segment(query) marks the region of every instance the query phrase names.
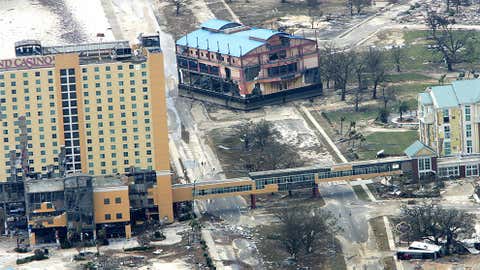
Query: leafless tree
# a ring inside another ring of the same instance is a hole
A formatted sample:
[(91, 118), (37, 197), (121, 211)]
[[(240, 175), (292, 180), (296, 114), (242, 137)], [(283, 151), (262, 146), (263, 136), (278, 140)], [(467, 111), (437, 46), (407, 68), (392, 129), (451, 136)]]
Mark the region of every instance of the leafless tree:
[(388, 87), (384, 85), (381, 86), (382, 92), (382, 99), (384, 107), (383, 107), (386, 111), (387, 107), (387, 106), (390, 101), (394, 101), (396, 98), (396, 93), (397, 91), (395, 87), (391, 86)]
[(287, 252), (296, 260), (303, 254), (307, 255), (312, 253), (315, 249), (328, 249), (329, 244), (332, 244), (330, 240), (333, 234), (339, 231), (336, 221), (331, 213), (319, 208), (300, 206), (290, 206), (276, 211), (275, 214), (279, 221), (279, 225), (275, 233), (276, 239), (280, 241)]
[(330, 82), (335, 79), (335, 64), (336, 66), (335, 59), (335, 54), (337, 51), (337, 49), (333, 43), (328, 43), (321, 48), (320, 53), (321, 57), (320, 58), (320, 71), (322, 75), (322, 78), (327, 89), (331, 88), (330, 87)]
[(180, 11), (181, 9), (184, 5), (183, 0), (173, 0), (174, 6), (175, 4), (176, 12), (176, 16), (179, 16), (180, 15)]
[(346, 100), (347, 85), (353, 74), (355, 70), (356, 57), (356, 53), (353, 51), (348, 51), (342, 50), (335, 53), (332, 65), (335, 85), (335, 88), (341, 90), (341, 100), (344, 101)]
[(443, 57), (447, 66), (448, 71), (453, 71), (453, 65), (461, 62), (472, 56), (472, 52), (473, 46), (469, 46), (472, 37), (472, 33), (464, 31), (455, 31), (453, 28), (455, 21), (439, 15), (433, 12), (430, 12), (427, 19), (427, 23), (431, 31), (432, 37), (436, 44), (437, 51), (442, 54)]
[(391, 50), (391, 54), (394, 65), (395, 63), (396, 70), (397, 72), (401, 72), (401, 63), (403, 59), (404, 55), (402, 48), (399, 46), (393, 46)]
[(362, 100), (363, 96), (363, 94), (367, 88), (367, 82), (365, 77), (367, 70), (367, 63), (365, 60), (367, 59), (362, 56), (357, 56), (355, 59), (355, 74), (357, 78), (357, 87), (355, 90), (354, 103), (355, 111), (358, 112), (359, 108), (359, 104)]
[(347, 0), (346, 4), (350, 12), (350, 15), (353, 15), (354, 8), (355, 9), (357, 14), (361, 13), (364, 7), (369, 6), (372, 4), (372, 0)]
[(315, 28), (315, 24), (319, 17), (320, 17), (324, 14), (323, 13), (322, 11), (318, 11), (313, 8), (315, 7), (310, 7), (308, 10), (308, 15), (310, 19), (311, 28), (313, 29)]
[(456, 209), (446, 209), (434, 202), (430, 201), (431, 202), (424, 202), (417, 206), (413, 206), (403, 205), (401, 209), (401, 220), (409, 225), (412, 228), (407, 236), (412, 240), (427, 238), (439, 245), (441, 239), (447, 240), (446, 241), (445, 245), (449, 254), (452, 246), (457, 239), (464, 237), (470, 237), (475, 231), (475, 216), (466, 212), (467, 211)]
[(250, 122), (239, 127), (233, 138), (241, 138), (243, 141), (243, 154), (241, 158), (245, 164), (245, 168), (249, 171), (270, 170), (294, 167), (303, 165), (304, 162), (294, 148), (287, 144), (281, 142), (281, 135), (271, 122), (263, 120), (257, 123)]
[(376, 48), (370, 47), (366, 54), (365, 59), (368, 71), (371, 77), (373, 83), (373, 87), (372, 98), (375, 99), (377, 98), (377, 88), (380, 83), (384, 80), (385, 76), (384, 53), (380, 50)]

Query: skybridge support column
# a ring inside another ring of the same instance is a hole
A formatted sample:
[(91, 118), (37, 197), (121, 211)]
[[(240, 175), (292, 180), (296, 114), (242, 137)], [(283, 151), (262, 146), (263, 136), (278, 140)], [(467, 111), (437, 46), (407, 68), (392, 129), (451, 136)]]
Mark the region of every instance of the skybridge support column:
[(315, 182), (314, 187), (312, 187), (312, 196), (315, 198), (319, 196), (319, 194), (318, 183), (317, 185)]
[(256, 209), (256, 196), (255, 194), (251, 194), (250, 197), (251, 204), (250, 205), (251, 209)]

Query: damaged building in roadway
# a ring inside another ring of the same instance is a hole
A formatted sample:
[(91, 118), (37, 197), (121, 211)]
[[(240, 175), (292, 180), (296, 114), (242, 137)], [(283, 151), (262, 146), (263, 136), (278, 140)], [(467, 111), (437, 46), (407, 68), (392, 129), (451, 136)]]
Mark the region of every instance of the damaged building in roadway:
[(233, 108), (245, 110), (255, 109), (268, 104), (280, 103), (294, 99), (314, 96), (322, 94), (322, 88), (319, 71), (319, 56), (317, 42), (306, 38), (268, 29), (263, 29), (246, 26), (238, 23), (215, 19), (202, 23), (200, 28), (179, 39), (176, 43), (177, 62), (180, 79), (179, 83), (180, 95), (207, 101)]

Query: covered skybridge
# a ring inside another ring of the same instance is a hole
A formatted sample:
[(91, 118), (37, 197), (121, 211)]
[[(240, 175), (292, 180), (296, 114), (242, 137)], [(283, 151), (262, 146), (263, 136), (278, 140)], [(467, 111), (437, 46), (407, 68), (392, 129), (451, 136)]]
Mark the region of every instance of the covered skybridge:
[(401, 174), (405, 171), (411, 171), (412, 160), (408, 157), (395, 157), (373, 160), (344, 163), (333, 165), (329, 167), (321, 166), (312, 166), (295, 168), (289, 169), (253, 172), (247, 177), (214, 181), (205, 181), (193, 183), (173, 185), (173, 202), (177, 202), (190, 201), (196, 199), (208, 199), (242, 195), (251, 195), (252, 207), (255, 207), (255, 195), (284, 191), (312, 188), (315, 195), (318, 193), (318, 184), (326, 182), (345, 181), (349, 181), (357, 179), (367, 179), (381, 176), (396, 175)]

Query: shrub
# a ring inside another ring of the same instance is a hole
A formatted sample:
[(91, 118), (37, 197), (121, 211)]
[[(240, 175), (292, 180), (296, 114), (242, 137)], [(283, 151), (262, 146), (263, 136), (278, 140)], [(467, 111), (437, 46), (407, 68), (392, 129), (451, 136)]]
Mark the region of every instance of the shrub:
[(45, 257), (45, 252), (41, 249), (35, 249), (34, 254), (35, 259), (43, 259), (41, 258)]
[(79, 255), (74, 255), (73, 260), (78, 261), (83, 261), (87, 259), (83, 256)]
[(97, 267), (94, 262), (90, 262), (92, 261), (88, 262), (84, 265), (84, 269), (89, 270), (96, 270), (97, 268)]
[(137, 246), (139, 247), (125, 248), (124, 251), (144, 251), (153, 249), (153, 247), (149, 246)]
[(35, 260), (41, 260), (48, 259), (47, 255), (46, 257), (44, 251), (40, 249), (36, 249), (34, 252), (34, 255), (19, 259), (17, 259), (16, 264), (23, 264), (31, 262)]
[(60, 248), (63, 249), (67, 249), (72, 248), (72, 243), (70, 241), (66, 240), (62, 241), (60, 243)]
[(154, 238), (157, 240), (165, 240), (166, 238), (166, 236), (162, 233), (164, 232), (159, 231), (155, 231), (154, 234)]
[(15, 252), (20, 253), (24, 253), (28, 252), (28, 249), (24, 247), (16, 247), (14, 250)]
[(386, 109), (382, 109), (379, 111), (378, 118), (377, 116), (378, 121), (382, 122), (383, 123), (387, 123), (388, 121), (389, 116), (390, 112)]

